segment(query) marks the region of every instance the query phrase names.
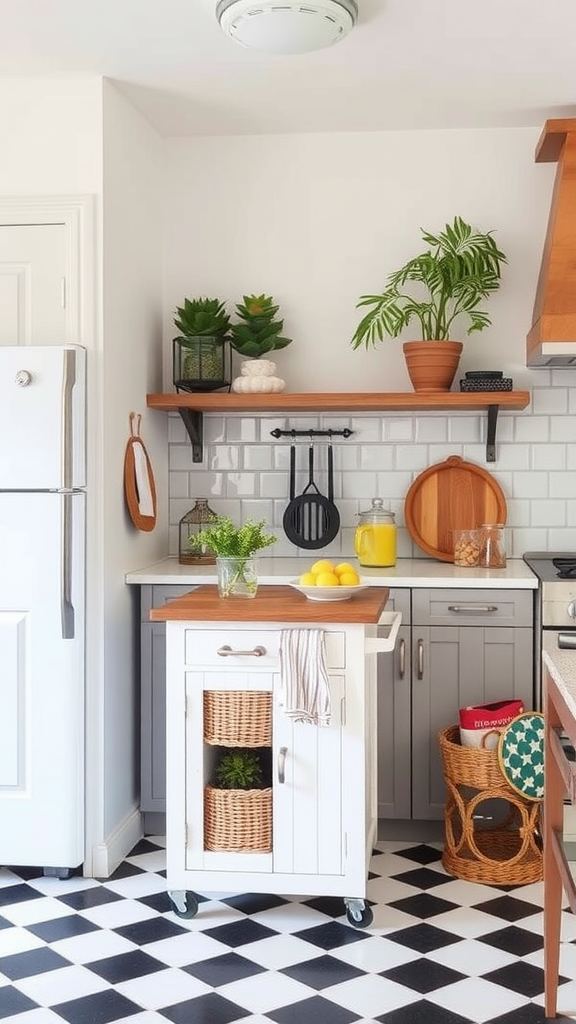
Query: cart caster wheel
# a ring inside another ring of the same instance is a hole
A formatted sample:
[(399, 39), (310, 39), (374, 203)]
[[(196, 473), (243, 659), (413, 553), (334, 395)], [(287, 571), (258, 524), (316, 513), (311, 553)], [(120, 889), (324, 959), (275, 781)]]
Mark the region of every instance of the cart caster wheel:
[(194, 893), (187, 891), (173, 892), (169, 894), (171, 908), (177, 917), (184, 919), (191, 919), (195, 917), (198, 911), (198, 901)]
[(370, 907), (366, 906), (363, 900), (351, 899), (345, 901), (346, 907), (346, 915), (348, 923), (355, 928), (365, 928), (370, 926), (373, 921), (373, 913)]

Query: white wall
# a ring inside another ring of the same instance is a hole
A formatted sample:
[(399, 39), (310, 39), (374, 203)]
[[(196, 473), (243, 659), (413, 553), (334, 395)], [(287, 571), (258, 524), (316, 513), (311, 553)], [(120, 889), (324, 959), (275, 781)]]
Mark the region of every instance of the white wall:
[[(161, 343), (161, 191), (160, 178), (161, 140), (154, 130), (109, 82), (103, 85), (104, 204), (103, 227), (103, 330), (101, 446), (102, 474), (102, 550), (101, 575), (104, 652), (102, 776), (103, 796), (103, 837), (107, 837), (139, 804), (139, 720), (137, 659), (138, 637), (134, 632), (133, 600), (138, 596), (123, 581), (124, 572), (163, 557), (167, 548), (167, 502), (166, 417), (146, 411), (146, 393), (161, 389), (162, 348)], [(158, 489), (159, 520), (154, 532), (139, 533), (127, 515), (122, 484), (124, 455), (129, 432), (129, 412), (142, 414), (141, 433), (153, 466)]]
[[(280, 301), (291, 346), (275, 355), (278, 369), (292, 391), (410, 390), (399, 341), (386, 340), (376, 351), (352, 351), (349, 342), (362, 313), (354, 307), (361, 294), (381, 291), (387, 274), (424, 247), (419, 228), (440, 229), (458, 213), (482, 230), (496, 229), (496, 240), (509, 259), (500, 292), (490, 299), (489, 310), (494, 326), (467, 341), (461, 369), (498, 367), (512, 372), (518, 388), (525, 385), (524, 356), (555, 165), (534, 165), (534, 148), (541, 128), (528, 129), (185, 139), (173, 139), (166, 142), (165, 295), (165, 352), (175, 332), (170, 314), (182, 298), (214, 293), (228, 302), (231, 311), (244, 292), (267, 292)], [(166, 386), (172, 375), (166, 363)]]
[[(531, 405), (523, 412), (499, 415), (496, 464), (485, 463), (486, 417), (477, 413), (364, 416), (206, 416), (204, 463), (193, 465), (189, 440), (177, 415), (170, 416), (170, 552), (178, 553), (178, 521), (197, 497), (207, 497), (212, 508), (236, 518), (263, 517), (277, 529), (276, 554), (297, 554), (282, 532), (282, 516), (288, 496), (288, 443), (270, 438), (272, 428), (351, 427), (355, 434), (348, 441), (335, 441), (336, 493), (343, 529), (327, 553), (351, 555), (356, 514), (374, 496), (382, 496), (398, 516), (401, 556), (422, 555), (404, 528), (404, 497), (414, 477), (428, 466), (455, 453), (493, 471), (508, 501), (508, 551), (518, 556), (528, 549), (576, 549), (576, 453), (572, 415), (576, 407), (576, 374), (569, 370), (528, 370), (525, 365), (525, 337), (529, 328), (556, 165), (535, 165), (533, 152), (542, 126), (529, 129), (245, 138), (174, 139), (167, 142), (164, 331), (166, 357), (174, 334), (170, 313), (185, 296), (218, 295), (232, 306), (245, 291), (272, 293), (281, 303), (287, 335), (295, 341), (274, 357), (289, 391), (411, 391), (399, 341), (387, 340), (375, 350), (351, 350), (349, 342), (361, 314), (354, 305), (361, 294), (382, 289), (386, 275), (422, 248), (419, 227), (437, 230), (457, 213), (483, 230), (495, 229), (498, 244), (508, 256), (501, 289), (487, 304), (493, 327), (466, 341), (460, 369), (503, 369), (517, 388), (532, 391)], [(320, 484), (325, 487), (326, 450), (320, 450)], [(305, 483), (305, 460), (300, 452), (299, 490)], [(166, 387), (172, 389), (167, 360)]]

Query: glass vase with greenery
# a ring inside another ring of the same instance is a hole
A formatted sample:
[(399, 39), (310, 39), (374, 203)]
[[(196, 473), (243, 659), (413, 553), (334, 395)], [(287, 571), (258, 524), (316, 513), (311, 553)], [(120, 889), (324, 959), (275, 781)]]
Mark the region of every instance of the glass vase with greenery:
[(209, 546), (215, 554), (218, 571), (218, 583), (220, 595), (224, 597), (242, 596), (255, 597), (257, 589), (257, 576), (254, 557), (258, 551), (273, 544), (277, 539), (273, 534), (267, 533), (265, 519), (257, 522), (250, 518), (238, 527), (229, 516), (217, 516), (210, 526), (202, 530), (194, 536), (195, 543)]

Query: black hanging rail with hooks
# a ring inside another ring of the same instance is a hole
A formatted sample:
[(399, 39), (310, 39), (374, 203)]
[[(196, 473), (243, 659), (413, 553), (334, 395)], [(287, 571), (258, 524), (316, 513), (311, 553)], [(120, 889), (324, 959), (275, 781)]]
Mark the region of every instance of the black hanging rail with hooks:
[(309, 429), (311, 430), (283, 430), (276, 428), (270, 432), (273, 437), (277, 439), (284, 436), (294, 438), (304, 436), (311, 439), (314, 437), (327, 437), (331, 438), (336, 436), (340, 436), (345, 438), (349, 437), (355, 432), (348, 428), (340, 430), (335, 430), (331, 429), (321, 430)]

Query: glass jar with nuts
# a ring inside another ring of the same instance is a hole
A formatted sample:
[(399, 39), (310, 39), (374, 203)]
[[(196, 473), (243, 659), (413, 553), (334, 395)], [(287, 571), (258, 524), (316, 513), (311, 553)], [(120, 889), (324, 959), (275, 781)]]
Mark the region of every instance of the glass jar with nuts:
[(475, 529), (463, 529), (453, 531), (454, 547), (454, 564), (459, 566), (474, 567), (479, 565), (481, 545), (481, 535), (479, 530)]

